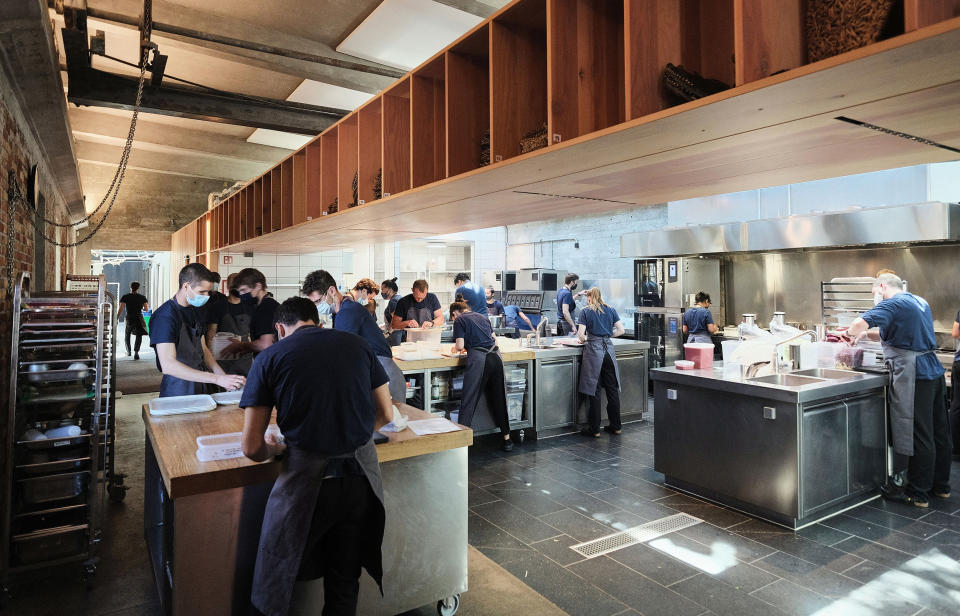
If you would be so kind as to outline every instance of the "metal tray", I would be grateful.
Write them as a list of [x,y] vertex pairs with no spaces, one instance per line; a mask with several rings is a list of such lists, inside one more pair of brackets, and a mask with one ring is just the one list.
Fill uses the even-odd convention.
[[59,507],[15,515],[12,524],[12,534],[20,535],[67,526],[81,525],[87,523],[88,505],[73,505],[65,507]]
[[13,552],[18,562],[25,565],[54,560],[82,553],[88,548],[88,528],[86,524],[71,526],[66,526],[41,530],[30,533],[13,536]]
[[86,488],[90,478],[90,471],[81,471],[77,472],[52,475],[18,480],[20,490],[21,502],[28,505],[35,505],[73,498],[80,496]]
[[19,474],[26,476],[34,476],[45,475],[67,471],[78,471],[89,465],[90,457],[83,457],[73,458],[36,463],[21,464],[15,467],[15,471]]

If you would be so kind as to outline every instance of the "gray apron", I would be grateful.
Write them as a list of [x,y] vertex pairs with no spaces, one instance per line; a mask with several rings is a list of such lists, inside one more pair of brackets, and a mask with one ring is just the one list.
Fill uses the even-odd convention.
[[391,357],[376,356],[389,378],[389,387],[390,397],[395,401],[399,403],[404,403],[406,399],[406,382],[402,372],[391,355]]
[[713,342],[711,337],[709,334],[701,333],[692,333],[688,335],[687,343],[703,343],[712,344]]
[[883,343],[884,362],[890,373],[890,386],[888,390],[888,401],[892,440],[895,453],[907,456],[913,456],[914,397],[915,399],[916,358],[923,353],[899,348]]
[[[297,580],[321,485],[329,457],[289,446],[283,468],[271,491],[264,516],[255,568],[251,599],[254,605],[267,616],[282,615],[288,612],[294,587]],[[374,519],[368,520],[369,538],[364,548],[363,566],[382,589],[382,572],[381,549],[385,516],[383,490],[375,445],[372,439],[352,453],[333,457],[344,458],[355,457],[380,504]]]
[[502,358],[498,345],[490,348],[476,347],[467,351],[460,411],[458,423],[470,427],[481,396],[481,383],[487,355],[493,353]]
[[620,377],[613,344],[609,337],[600,337],[588,336],[586,343],[583,348],[578,391],[582,394],[593,397],[597,392],[597,385],[603,361],[604,355],[608,355],[613,362],[619,390],[620,386]]
[[[243,311],[239,314],[231,314],[228,307],[228,312],[225,313],[221,320],[222,327],[218,327],[218,331],[229,332],[240,336],[242,340],[250,340],[250,326],[252,322],[252,315],[247,311]],[[246,376],[248,373],[254,357],[253,353],[249,353],[237,359],[232,359],[218,360],[218,364],[229,374],[234,374]]]
[[[175,347],[177,361],[191,368],[205,372],[210,372],[204,361],[202,341],[204,335],[202,319],[197,318],[198,325],[191,328],[186,321],[182,321],[179,335]],[[213,384],[195,382],[164,374],[161,380],[159,397],[168,397],[212,393],[219,389]],[[158,368],[160,367],[158,358]]]

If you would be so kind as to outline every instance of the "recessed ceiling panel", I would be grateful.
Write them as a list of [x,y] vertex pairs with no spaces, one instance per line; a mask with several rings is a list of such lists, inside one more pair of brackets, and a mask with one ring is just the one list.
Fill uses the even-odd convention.
[[429,0],[385,0],[335,49],[339,52],[405,70],[414,68],[448,45],[482,21],[481,17]]

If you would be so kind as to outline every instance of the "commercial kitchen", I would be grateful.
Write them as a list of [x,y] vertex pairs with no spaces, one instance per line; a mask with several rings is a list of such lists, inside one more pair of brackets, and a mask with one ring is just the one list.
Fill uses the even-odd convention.
[[546,615],[957,614],[960,606],[960,420],[951,385],[960,357],[960,4],[955,0],[394,0],[211,3],[195,0],[11,0],[0,5],[0,110],[3,248],[0,365],[10,367],[1,405],[0,614],[542,614]]

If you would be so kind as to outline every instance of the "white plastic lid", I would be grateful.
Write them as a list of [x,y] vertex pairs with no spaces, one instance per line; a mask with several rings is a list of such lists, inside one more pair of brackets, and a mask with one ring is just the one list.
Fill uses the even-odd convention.
[[694,368],[695,364],[693,361],[687,360],[675,360],[674,365],[678,368],[683,369],[687,369]]

